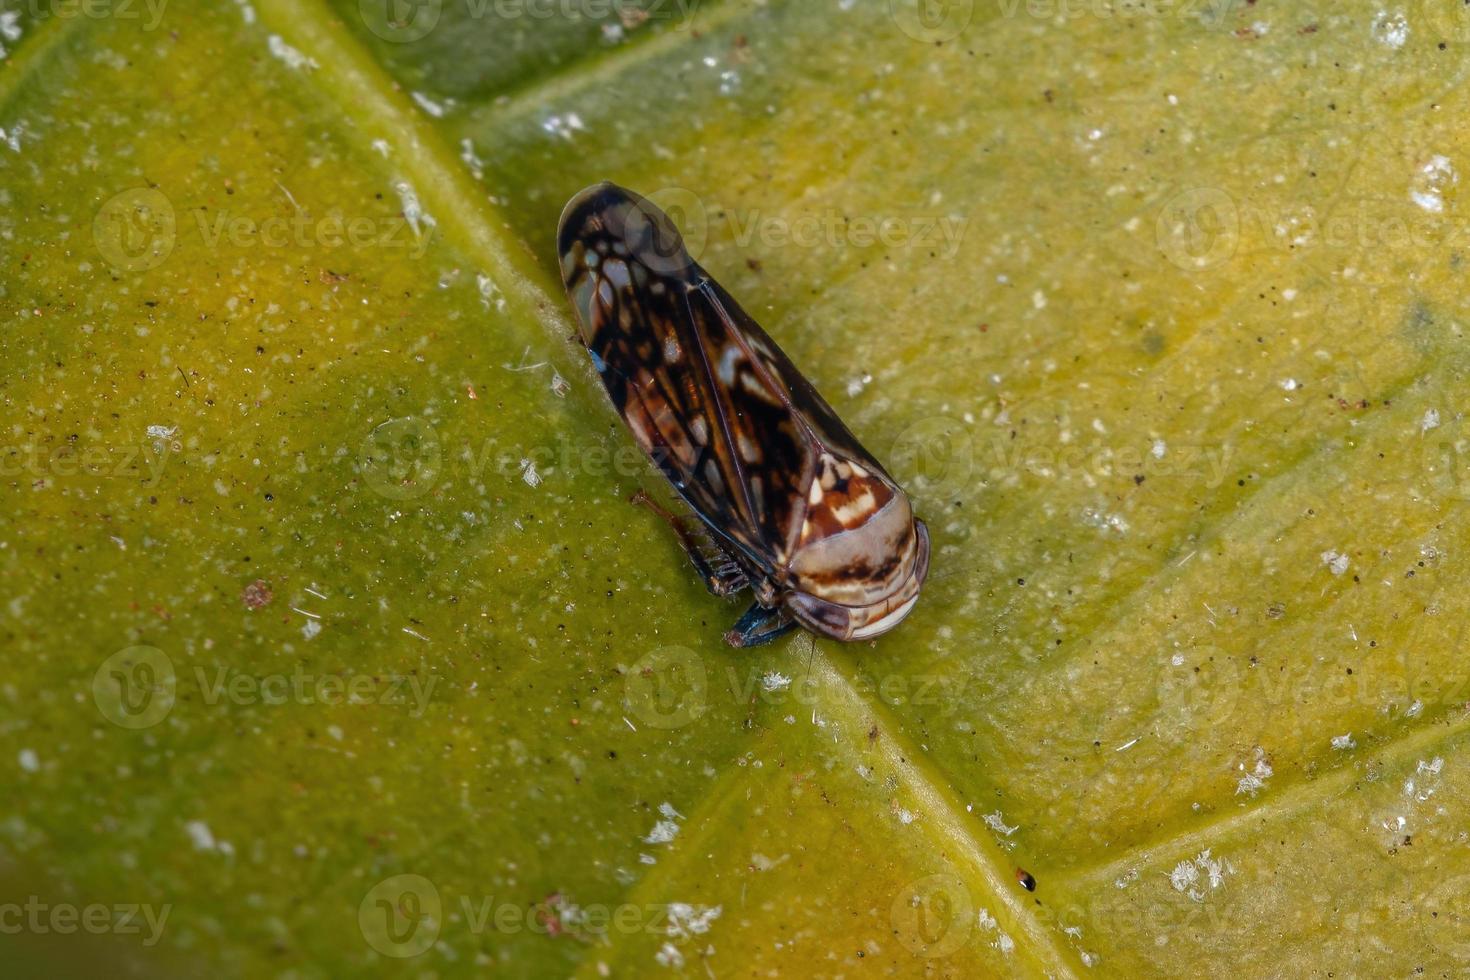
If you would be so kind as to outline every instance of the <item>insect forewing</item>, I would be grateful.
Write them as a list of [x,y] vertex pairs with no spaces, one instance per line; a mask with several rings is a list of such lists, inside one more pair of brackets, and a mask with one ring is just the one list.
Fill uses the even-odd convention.
[[608,183],[586,190],[569,204],[560,231],[561,261],[567,288],[581,320],[582,335],[613,403],[643,448],[702,519],[767,572],[783,564],[797,540],[818,455],[825,449],[859,461],[886,482],[886,475],[762,328],[691,258],[668,217],[643,198]]

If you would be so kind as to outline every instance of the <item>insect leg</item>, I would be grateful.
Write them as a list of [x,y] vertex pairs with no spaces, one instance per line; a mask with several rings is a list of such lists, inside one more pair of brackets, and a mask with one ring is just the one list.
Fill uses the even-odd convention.
[[755,603],[725,635],[725,640],[731,647],[746,648],[769,643],[797,627],[798,623],[782,607],[767,608]]
[[645,506],[671,526],[684,550],[709,591],[716,596],[725,597],[736,593],[748,586],[749,582],[745,572],[715,543],[717,554],[714,562],[707,558],[682,519],[665,509],[640,489],[630,498],[630,502]]

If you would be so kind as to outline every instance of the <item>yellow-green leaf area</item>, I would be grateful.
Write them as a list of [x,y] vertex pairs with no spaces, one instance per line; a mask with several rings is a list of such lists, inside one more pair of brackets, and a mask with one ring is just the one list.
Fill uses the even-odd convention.
[[[0,480],[0,764],[14,790],[0,818],[4,892],[46,907],[4,946],[33,972],[117,967],[148,975],[893,976],[1453,975],[1463,958],[1470,870],[1459,820],[1465,789],[1465,381],[1462,85],[1470,22],[1445,6],[831,2],[583,5],[206,0],[187,5],[0,5],[0,202],[3,443]],[[907,488],[934,536],[932,576],[910,621],[876,642],[845,646],[801,634],[752,652],[719,641],[744,606],[707,595],[662,522],[627,498],[662,487],[605,403],[561,295],[553,235],[566,198],[602,178],[646,193],[678,220],[699,260],[756,316]],[[98,928],[62,931],[54,911],[92,905]],[[120,928],[117,906],[149,908],[157,927]]]

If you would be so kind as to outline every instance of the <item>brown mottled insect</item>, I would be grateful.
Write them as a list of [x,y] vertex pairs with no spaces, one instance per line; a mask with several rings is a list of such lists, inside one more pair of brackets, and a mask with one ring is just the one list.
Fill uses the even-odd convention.
[[723,597],[751,587],[756,602],[725,636],[737,648],[769,642],[797,625],[839,640],[865,640],[893,629],[911,611],[927,572],[930,549],[926,525],[915,517],[904,493],[757,323],[693,260],[669,217],[645,199],[608,182],[589,187],[571,200],[561,219],[558,245],[565,286],[581,321],[581,337],[613,403],[636,440],[702,522],[712,552],[705,554],[683,521],[663,511],[711,592]]

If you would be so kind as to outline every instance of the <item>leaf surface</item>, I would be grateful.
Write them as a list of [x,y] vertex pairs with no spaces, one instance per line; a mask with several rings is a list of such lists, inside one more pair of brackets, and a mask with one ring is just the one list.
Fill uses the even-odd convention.
[[[6,941],[22,966],[186,974],[612,976],[1207,976],[1451,974],[1465,958],[1470,866],[1461,819],[1466,793],[1464,316],[1463,73],[1470,18],[1427,0],[1386,11],[1330,5],[821,2],[566,5],[202,0],[185,5],[0,5],[0,213],[3,441],[0,520],[0,762],[14,791],[0,816],[5,889],[48,905],[168,908],[157,936],[109,925],[72,937],[45,917]],[[911,620],[878,642],[845,647],[799,635],[768,650],[731,652],[718,639],[743,607],[708,597],[659,520],[626,499],[658,482],[602,399],[559,289],[553,236],[566,198],[601,178],[636,189],[670,210],[699,259],[759,320],[912,495],[933,536],[932,578]]]

